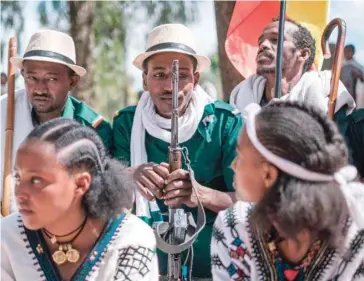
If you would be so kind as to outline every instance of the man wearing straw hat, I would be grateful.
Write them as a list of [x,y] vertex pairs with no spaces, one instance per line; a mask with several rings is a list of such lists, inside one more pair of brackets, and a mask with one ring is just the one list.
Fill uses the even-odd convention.
[[[77,84],[82,76],[86,75],[86,71],[83,67],[76,65],[75,48],[74,41],[68,34],[52,30],[45,30],[33,34],[30,40],[23,57],[15,57],[11,58],[11,63],[20,70],[24,79],[25,89],[18,90],[15,94],[15,113],[13,144],[13,157],[15,157],[16,152],[20,144],[35,126],[48,120],[59,117],[63,117],[78,120],[81,124],[92,127],[97,131],[107,147],[111,145],[111,125],[92,109],[84,103],[69,95],[69,93]],[[6,121],[7,95],[0,97],[1,119],[1,187],[0,191],[2,191],[2,185],[4,162],[3,155],[5,143],[4,135]],[[12,202],[12,211],[16,208],[14,202]]]
[[[203,185],[198,191],[207,216],[207,223],[194,244],[194,254],[192,276],[196,278],[211,278],[210,260],[209,255],[212,226],[218,212],[232,205],[235,199],[232,186],[233,172],[230,167],[235,155],[235,145],[242,122],[240,114],[229,105],[220,101],[214,101],[198,84],[200,73],[210,66],[210,59],[196,53],[192,34],[188,28],[180,24],[165,24],[157,27],[150,32],[148,37],[146,51],[136,57],[133,64],[142,71],[144,91],[137,106],[128,107],[119,111],[115,114],[113,126],[113,152],[114,156],[136,168],[135,175],[139,188],[137,193],[136,208],[137,215],[150,224],[154,226],[163,220],[168,220],[168,216],[162,217],[162,213],[168,212],[168,207],[181,206],[196,215],[197,201],[193,193],[185,163],[182,169],[170,173],[168,167],[168,147],[171,140],[172,88],[172,61],[179,59],[179,137],[180,146],[187,148],[196,180]],[[159,253],[160,275],[167,275],[167,256]]]

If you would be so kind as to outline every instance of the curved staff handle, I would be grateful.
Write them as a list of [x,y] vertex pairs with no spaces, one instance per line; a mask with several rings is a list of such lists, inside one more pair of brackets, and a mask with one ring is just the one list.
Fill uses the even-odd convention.
[[3,182],[2,198],[1,211],[2,216],[8,216],[10,213],[11,186],[12,164],[13,138],[14,124],[15,102],[15,67],[10,63],[10,58],[16,55],[17,49],[17,42],[15,37],[11,37],[9,40],[8,61],[8,76],[7,109],[5,135],[4,167]]
[[335,18],[327,25],[323,33],[321,43],[322,51],[323,49],[324,58],[330,58],[331,54],[328,45],[328,40],[333,30],[338,26],[338,35],[335,50],[335,54],[332,67],[332,73],[330,85],[330,89],[328,107],[328,115],[330,119],[333,119],[334,115],[340,76],[342,64],[344,47],[345,42],[346,30],[346,25],[345,21],[339,18]]

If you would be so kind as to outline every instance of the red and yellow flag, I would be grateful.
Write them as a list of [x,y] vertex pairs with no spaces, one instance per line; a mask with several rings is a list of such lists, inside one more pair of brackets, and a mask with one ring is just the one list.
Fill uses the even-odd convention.
[[[236,2],[225,43],[225,50],[230,60],[235,67],[245,78],[256,72],[256,62],[255,60],[258,48],[258,39],[265,26],[272,22],[272,19],[279,17],[280,0],[273,1],[238,1]],[[322,33],[328,22],[329,0],[309,1],[286,0],[286,17],[293,19],[309,29],[316,41],[316,53],[315,65],[318,70],[323,62],[323,58],[320,41]]]

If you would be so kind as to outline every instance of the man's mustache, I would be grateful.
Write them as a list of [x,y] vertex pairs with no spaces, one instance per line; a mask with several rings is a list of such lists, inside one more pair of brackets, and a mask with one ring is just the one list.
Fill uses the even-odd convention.
[[161,96],[168,96],[172,95],[172,91],[164,91]]
[[272,52],[266,50],[262,50],[258,52],[257,57],[260,57],[258,56],[263,55],[268,58],[273,59],[275,58],[275,54]]
[[45,93],[33,92],[32,95],[34,97],[48,98],[52,97],[47,93]]
[[[193,85],[191,84],[187,84],[183,89],[179,89],[178,94],[179,99],[182,95],[191,95],[194,89]],[[161,95],[161,97],[165,97],[166,96],[168,97],[172,95],[172,91],[170,90],[164,90]]]

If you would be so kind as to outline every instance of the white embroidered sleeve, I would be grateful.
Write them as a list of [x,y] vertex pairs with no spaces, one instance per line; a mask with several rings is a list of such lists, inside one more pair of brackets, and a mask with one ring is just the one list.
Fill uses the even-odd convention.
[[353,277],[352,281],[360,281],[364,280],[364,261],[359,267],[357,271],[355,273]]
[[[233,237],[231,234],[232,232],[229,226],[229,220],[234,219],[231,215],[235,210],[231,208],[224,211],[220,212],[215,222],[212,235],[211,250],[211,257],[212,275],[214,281],[241,280],[247,281],[250,280],[250,268],[245,261],[246,257],[246,247],[243,241],[240,237]],[[237,225],[233,222],[234,227]]]
[[158,269],[157,256],[154,248],[153,249],[141,246],[131,246],[126,248],[120,249],[119,252],[116,270],[114,277],[114,280],[134,280],[157,281],[158,279]]

